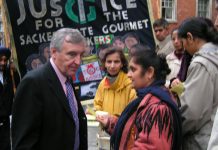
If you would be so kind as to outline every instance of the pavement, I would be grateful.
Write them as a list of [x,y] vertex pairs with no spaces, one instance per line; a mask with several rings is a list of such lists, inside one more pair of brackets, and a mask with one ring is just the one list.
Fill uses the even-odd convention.
[[[97,143],[97,134],[99,131],[99,121],[98,123],[95,119],[95,116],[89,115],[87,115],[88,125],[88,150],[99,150]],[[86,101],[82,101],[82,106],[83,104],[84,112],[87,108],[86,104],[87,106],[87,104],[91,106],[89,107],[94,107],[92,106],[93,104],[93,100],[88,100]],[[103,142],[105,142],[103,139],[102,144],[103,144],[107,146],[108,145]],[[101,149],[102,150],[106,150],[108,149],[109,150],[109,148],[105,148],[107,149]]]
[[88,150],[98,150],[97,141],[97,136],[96,135],[98,131],[98,127],[92,126],[88,126]]

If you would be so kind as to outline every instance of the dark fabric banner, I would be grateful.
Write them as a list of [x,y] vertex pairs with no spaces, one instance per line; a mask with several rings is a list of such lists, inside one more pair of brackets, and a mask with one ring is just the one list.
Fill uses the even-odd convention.
[[142,43],[154,48],[155,45],[152,30],[147,1],[145,0],[5,0],[7,6],[12,28],[13,35],[18,59],[19,68],[22,76],[29,70],[36,68],[46,62],[49,57],[49,52],[48,48],[53,32],[60,28],[66,27],[79,29],[86,38],[91,48],[90,55],[97,55],[100,45],[112,43],[116,36],[120,36],[124,45],[126,53],[131,45],[132,44],[125,40],[129,35],[133,35],[138,43]]

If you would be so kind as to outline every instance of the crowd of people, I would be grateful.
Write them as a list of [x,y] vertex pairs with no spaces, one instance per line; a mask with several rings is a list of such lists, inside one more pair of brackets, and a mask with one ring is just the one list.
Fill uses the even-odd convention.
[[[105,46],[99,54],[105,75],[98,87],[93,103],[95,111],[105,111],[106,115],[97,115],[96,119],[101,125],[103,130],[110,135],[110,148],[116,150],[124,150],[128,149],[137,150],[143,149],[150,150],[218,150],[218,44],[218,15],[213,25],[210,19],[199,17],[186,18],[179,26],[170,32],[168,22],[163,18],[155,20],[153,24],[154,34],[157,40],[156,50],[146,45],[141,44],[139,38],[132,32],[122,37],[115,37],[113,43]],[[0,46],[0,150],[7,150],[71,150],[84,150],[88,149],[87,118],[73,85],[72,77],[80,66],[81,60],[88,47],[85,38],[77,29],[63,28],[56,31],[51,38],[49,52],[47,47],[46,56],[46,63],[42,66],[27,73],[19,84],[19,79],[13,77],[18,76],[18,72],[9,64],[11,53],[10,49]],[[183,85],[182,93],[171,90]],[[128,49],[129,57],[125,56],[125,44]],[[218,13],[218,1],[216,0],[216,8]],[[10,115],[12,115],[12,120],[10,125]]]

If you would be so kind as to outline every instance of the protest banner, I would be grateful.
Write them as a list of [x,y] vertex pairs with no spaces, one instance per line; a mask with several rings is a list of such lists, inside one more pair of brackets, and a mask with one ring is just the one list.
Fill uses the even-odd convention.
[[[131,46],[127,39],[128,37],[133,35],[138,43],[145,44],[153,48],[155,47],[155,43],[152,28],[151,17],[149,13],[149,0],[124,0],[120,1],[116,0],[3,0],[6,11],[7,10],[12,30],[13,39],[15,46],[19,68],[22,76],[26,75],[26,72],[39,66],[49,60],[49,42],[53,34],[57,29],[65,27],[78,29],[86,38],[90,47],[90,51],[89,55],[98,55],[100,45],[107,44],[113,44],[115,37],[121,37],[124,46],[123,48],[126,54]],[[34,60],[35,65],[31,64]]]

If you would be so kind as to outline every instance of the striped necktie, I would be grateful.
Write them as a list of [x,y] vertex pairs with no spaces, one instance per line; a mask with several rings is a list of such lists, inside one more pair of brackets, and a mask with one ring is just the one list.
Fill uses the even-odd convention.
[[76,108],[78,107],[76,105],[78,104],[75,104],[76,102],[74,99],[73,89],[70,81],[68,80],[67,79],[65,83],[66,85],[67,98],[69,103],[69,104],[72,114],[73,118],[75,122],[75,128],[76,126],[75,133],[75,139],[74,150],[78,150],[79,148],[79,142],[80,144],[79,137],[79,122],[77,110]]

